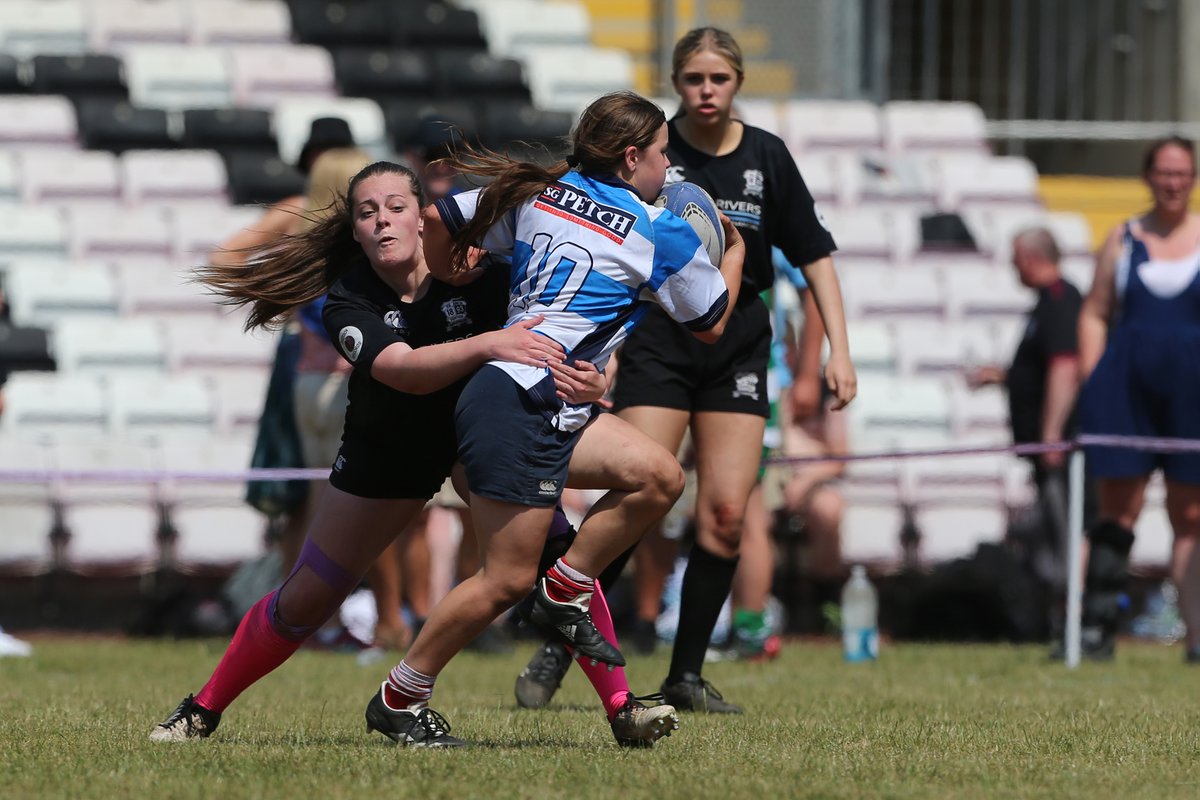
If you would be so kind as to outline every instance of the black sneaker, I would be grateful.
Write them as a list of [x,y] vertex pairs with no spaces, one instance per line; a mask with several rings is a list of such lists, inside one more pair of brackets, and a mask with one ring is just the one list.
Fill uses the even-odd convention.
[[466,747],[466,742],[450,735],[451,726],[439,713],[427,707],[417,712],[406,710],[394,711],[384,703],[382,686],[368,704],[365,713],[367,732],[377,731],[403,746],[424,747]]
[[664,682],[661,689],[666,701],[680,711],[690,711],[710,713],[740,714],[743,710],[737,705],[727,702],[711,683],[694,673],[684,673],[679,681],[672,683]]
[[545,589],[546,578],[542,578],[534,591],[534,597],[529,620],[555,639],[571,648],[576,659],[590,658],[594,662],[603,662],[612,666],[625,666],[625,660],[621,652],[604,638],[596,628],[588,611],[581,604],[574,602],[561,603],[550,599]]
[[1186,664],[1200,664],[1200,646],[1187,648],[1184,655],[1184,660]]
[[[629,692],[625,703],[610,723],[614,737],[621,747],[649,748],[660,738],[671,735],[673,731],[679,729],[679,719],[674,707],[664,703],[664,695],[658,694],[636,697]],[[640,701],[650,701],[660,703],[650,707]]]
[[155,726],[148,738],[152,741],[183,741],[208,737],[216,730],[220,722],[221,714],[204,708],[196,703],[193,695],[189,694],[178,706],[165,721]]
[[515,695],[519,706],[530,709],[542,708],[550,702],[560,685],[572,662],[571,654],[565,646],[557,642],[546,642],[537,651],[516,680]]

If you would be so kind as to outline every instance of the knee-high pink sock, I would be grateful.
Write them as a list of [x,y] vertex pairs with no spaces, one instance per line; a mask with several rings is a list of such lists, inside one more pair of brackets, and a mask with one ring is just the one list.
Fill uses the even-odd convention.
[[277,592],[272,592],[258,601],[245,615],[224,655],[207,683],[196,696],[195,701],[204,708],[221,713],[248,687],[283,663],[301,646],[305,637],[290,639],[279,634],[272,623],[272,599]]
[[[608,717],[610,722],[624,705],[630,691],[623,668],[617,667],[609,671],[608,665],[600,662],[593,667],[588,659],[578,662],[604,705]],[[619,646],[609,609],[599,583],[595,582],[590,607],[592,620],[598,631],[614,646]]]

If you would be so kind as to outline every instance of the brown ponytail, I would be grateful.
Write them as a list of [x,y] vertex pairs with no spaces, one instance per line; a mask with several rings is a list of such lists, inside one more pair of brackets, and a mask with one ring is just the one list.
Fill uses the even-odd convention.
[[644,148],[652,144],[665,119],[662,109],[651,101],[633,92],[621,91],[601,96],[585,109],[572,135],[572,149],[566,159],[545,167],[532,163],[516,161],[490,150],[461,145],[443,162],[461,173],[494,178],[481,192],[474,217],[455,234],[450,258],[455,270],[466,269],[468,251],[479,244],[485,234],[511,210],[541,193],[544,188],[560,178],[574,167],[585,173],[612,173],[622,164],[625,149],[630,146]]

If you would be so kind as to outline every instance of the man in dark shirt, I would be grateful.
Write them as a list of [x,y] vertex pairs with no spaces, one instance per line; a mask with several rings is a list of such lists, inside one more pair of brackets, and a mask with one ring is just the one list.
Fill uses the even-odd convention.
[[[1037,302],[1029,313],[1024,332],[1008,370],[995,366],[980,367],[966,376],[972,389],[993,384],[1005,384],[1009,398],[1010,422],[1014,443],[1059,442],[1074,436],[1074,408],[1079,387],[1077,325],[1082,299],[1079,290],[1063,278],[1059,269],[1060,251],[1052,234],[1044,228],[1029,228],[1018,233],[1013,239],[1013,264],[1021,283],[1037,292]],[[1048,532],[1053,558],[1035,560],[1037,571],[1054,586],[1063,583],[1066,534],[1066,491],[1063,470],[1066,452],[1047,452],[1031,458],[1043,531]]]

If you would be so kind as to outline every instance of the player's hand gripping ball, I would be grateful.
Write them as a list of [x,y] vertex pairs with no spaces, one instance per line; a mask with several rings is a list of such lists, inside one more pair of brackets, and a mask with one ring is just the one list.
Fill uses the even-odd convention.
[[685,181],[666,185],[655,202],[656,206],[664,207],[687,222],[698,235],[711,261],[715,266],[719,266],[725,249],[725,234],[715,202],[705,190],[696,184]]

